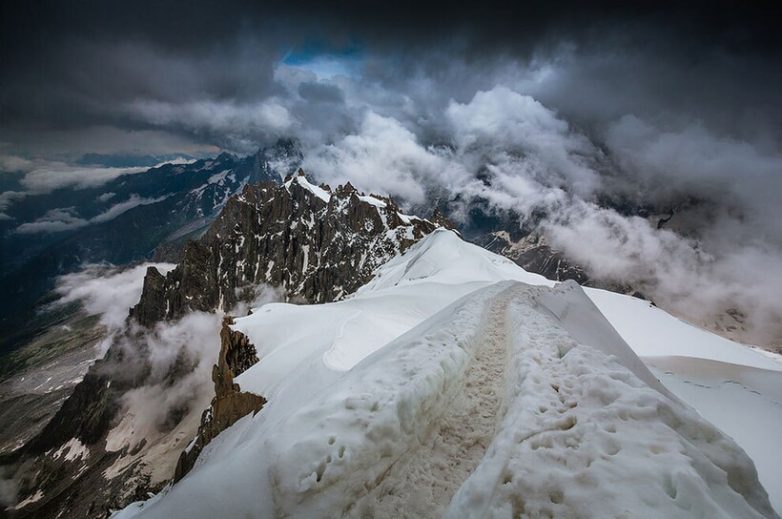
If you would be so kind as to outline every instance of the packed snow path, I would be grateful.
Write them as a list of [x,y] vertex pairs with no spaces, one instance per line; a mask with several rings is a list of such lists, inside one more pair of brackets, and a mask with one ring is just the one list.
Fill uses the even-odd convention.
[[363,501],[376,501],[372,506],[372,516],[394,518],[407,516],[434,517],[442,515],[455,492],[478,465],[494,436],[497,424],[502,415],[508,344],[506,317],[510,297],[513,291],[512,287],[500,293],[489,305],[481,319],[482,325],[475,337],[475,349],[460,384],[449,398],[450,405],[444,410],[432,434],[392,466],[384,476],[382,481]]
[[507,310],[510,342],[507,383],[507,410],[485,457],[452,498],[447,515],[451,517],[724,517],[774,517],[751,463],[728,437],[676,401],[640,362],[576,284],[563,284],[552,290],[516,285]]

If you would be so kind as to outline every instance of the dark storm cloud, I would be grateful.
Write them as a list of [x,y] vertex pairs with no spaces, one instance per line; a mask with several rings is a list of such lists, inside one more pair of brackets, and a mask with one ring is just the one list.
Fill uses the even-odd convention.
[[298,88],[298,94],[307,101],[314,102],[337,103],[344,103],[344,94],[339,88],[333,85],[322,84],[315,82],[302,82]]
[[[67,128],[102,123],[138,128],[146,124],[117,111],[117,106],[140,98],[171,103],[199,99],[246,101],[262,99],[275,91],[271,68],[289,49],[317,42],[325,49],[360,44],[371,55],[390,58],[370,73],[392,86],[398,79],[423,68],[433,77],[451,60],[477,66],[500,55],[523,60],[559,58],[563,43],[572,45],[578,59],[597,55],[607,59],[581,72],[578,92],[571,91],[565,78],[550,90],[562,103],[576,111],[580,91],[593,104],[604,85],[616,82],[636,88],[624,89],[617,102],[623,110],[637,100],[623,101],[637,89],[643,94],[671,96],[685,104],[696,85],[688,84],[670,70],[655,70],[656,53],[676,62],[674,69],[704,69],[717,77],[698,93],[714,106],[739,93],[732,84],[720,89],[726,78],[759,75],[755,84],[778,85],[779,75],[765,67],[769,55],[778,56],[779,46],[773,12],[766,12],[762,6],[720,3],[671,7],[658,3],[624,3],[542,2],[510,6],[482,2],[471,5],[381,2],[358,3],[220,2],[4,2],[2,8],[2,84],[0,88],[0,113],[5,126],[34,124]],[[738,56],[740,63],[721,74],[715,52]],[[610,62],[617,53],[633,61]],[[765,89],[755,104],[759,106],[769,97]]]
[[[199,154],[220,147],[245,153],[278,136],[293,134],[310,143],[333,142],[361,127],[366,109],[397,120],[423,142],[448,142],[450,127],[442,115],[451,102],[468,103],[476,93],[504,85],[539,100],[589,134],[599,146],[618,145],[627,157],[643,144],[631,142],[632,135],[648,138],[648,131],[619,136],[631,116],[660,134],[693,136],[699,126],[711,137],[749,142],[760,154],[776,152],[782,142],[779,122],[782,118],[780,42],[776,25],[780,8],[757,3],[710,2],[673,5],[657,2],[551,2],[457,5],[417,2],[197,2],[3,2],[0,22],[2,81],[0,85],[0,139],[3,153],[34,158],[56,153],[58,160],[71,160],[87,152],[151,154],[139,136],[150,135],[148,146],[160,153],[161,138],[180,147],[171,153]],[[354,69],[334,68],[334,63],[313,63],[321,55],[336,56],[336,65],[348,63]],[[67,134],[74,156],[63,154],[63,136]]]
[[[463,5],[416,2],[198,2],[2,2],[0,21],[0,164],[29,164],[24,177],[50,180],[52,168],[38,159],[73,160],[86,153],[141,155],[213,153],[219,147],[246,154],[278,136],[298,136],[312,173],[334,183],[349,179],[360,188],[384,191],[420,203],[431,188],[455,197],[483,197],[494,207],[528,214],[541,206],[552,216],[546,226],[553,242],[596,272],[651,286],[650,294],[674,308],[708,308],[730,302],[755,311],[758,330],[782,319],[782,232],[776,218],[782,171],[782,40],[778,26],[781,4],[716,2],[670,5],[660,2],[516,2]],[[594,204],[606,194],[661,206],[692,198],[709,204],[682,237]],[[479,169],[494,182],[489,187],[475,179]]]

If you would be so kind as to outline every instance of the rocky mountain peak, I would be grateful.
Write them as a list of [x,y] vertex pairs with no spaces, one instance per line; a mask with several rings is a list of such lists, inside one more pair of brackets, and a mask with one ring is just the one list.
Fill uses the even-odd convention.
[[299,298],[309,302],[332,301],[345,296],[366,282],[375,268],[436,228],[438,223],[403,214],[390,198],[362,194],[348,183],[335,189],[310,183],[300,168],[280,186],[272,183],[248,184],[240,194],[229,199],[220,215],[201,239],[189,243],[177,268],[164,277],[152,269],[147,275],[141,300],[131,311],[131,316],[147,327],[161,320],[178,318],[190,311],[230,310],[240,302],[253,299],[254,287],[265,284],[282,288],[289,298]]
[[180,455],[174,473],[173,482],[178,481],[190,471],[203,448],[221,432],[246,415],[260,410],[267,401],[264,397],[247,392],[243,392],[238,385],[233,382],[234,378],[259,361],[255,348],[243,334],[232,330],[229,326],[234,323],[231,317],[225,317],[220,334],[221,346],[217,362],[213,367],[212,375],[215,391],[210,407],[203,412],[198,431],[194,440]]
[[455,230],[457,226],[446,216],[445,216],[439,207],[435,207],[429,220],[440,226],[448,229]]
[[216,162],[224,162],[233,160],[237,160],[236,156],[235,156],[230,153],[226,152],[221,152],[215,159]]
[[357,192],[354,186],[348,181],[346,184],[338,186],[337,191],[336,189],[336,194],[341,197],[346,197],[352,194]]

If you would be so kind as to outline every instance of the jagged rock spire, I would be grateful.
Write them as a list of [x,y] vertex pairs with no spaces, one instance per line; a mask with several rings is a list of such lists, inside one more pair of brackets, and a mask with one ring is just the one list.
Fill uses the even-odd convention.
[[270,183],[246,186],[241,194],[229,200],[217,220],[200,240],[187,244],[182,262],[164,278],[158,272],[149,272],[140,302],[130,314],[143,325],[150,326],[161,320],[178,318],[190,311],[229,310],[240,301],[245,288],[264,283],[283,288],[290,297],[298,297],[310,302],[332,301],[345,296],[369,280],[374,269],[437,227],[438,223],[401,214],[391,198],[362,196],[349,182],[332,191],[327,185],[319,187],[309,183],[300,169],[281,186]]

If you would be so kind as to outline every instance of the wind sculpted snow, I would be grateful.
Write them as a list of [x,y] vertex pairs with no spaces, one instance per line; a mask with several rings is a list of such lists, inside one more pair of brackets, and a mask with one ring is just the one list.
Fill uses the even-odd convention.
[[272,304],[236,322],[235,329],[245,332],[256,347],[260,361],[235,379],[242,389],[264,395],[270,401],[258,414],[241,419],[204,448],[191,474],[162,494],[124,510],[118,517],[245,517],[404,517],[508,517],[512,516],[611,517],[626,515],[653,517],[771,517],[775,516],[749,456],[733,441],[667,392],[579,287],[571,283],[557,285],[527,273],[505,260],[464,242],[448,231],[437,231],[377,271],[374,280],[343,302],[304,306]]

